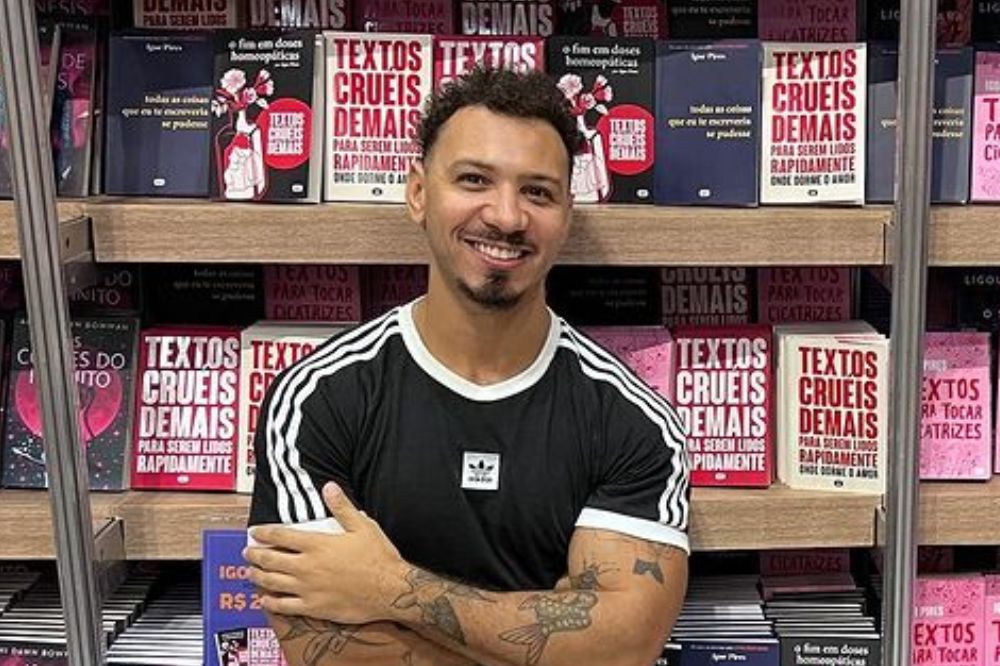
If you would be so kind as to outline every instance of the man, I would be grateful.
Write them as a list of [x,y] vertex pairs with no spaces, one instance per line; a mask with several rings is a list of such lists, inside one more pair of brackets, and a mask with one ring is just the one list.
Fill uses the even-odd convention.
[[[489,664],[648,666],[658,654],[681,605],[687,574],[688,471],[680,422],[670,406],[607,353],[551,313],[545,305],[544,280],[568,234],[571,214],[570,167],[579,136],[562,95],[543,74],[477,70],[439,94],[430,103],[419,135],[423,156],[411,169],[407,186],[407,215],[425,231],[432,253],[426,296],[334,339],[276,380],[265,403],[257,433],[257,478],[250,520],[258,546],[246,549],[252,577],[291,664]],[[329,535],[261,524],[307,522],[323,519],[329,510],[347,534]]]

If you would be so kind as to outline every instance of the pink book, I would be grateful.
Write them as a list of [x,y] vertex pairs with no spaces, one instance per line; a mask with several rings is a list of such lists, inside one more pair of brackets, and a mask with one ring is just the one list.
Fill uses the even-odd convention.
[[661,290],[663,323],[669,327],[678,326],[712,326],[749,324],[752,301],[749,271],[745,268],[729,267],[662,268],[661,275],[662,285]]
[[849,42],[858,40],[857,0],[759,0],[758,11],[758,31],[760,40],[795,42]]
[[915,583],[912,631],[913,649],[912,664],[923,666],[980,666],[984,664],[985,612],[985,580],[981,574],[918,577]]
[[796,576],[816,574],[850,573],[850,551],[846,548],[834,549],[808,549],[760,551],[760,572],[762,576]]
[[354,30],[366,32],[380,32],[441,35],[454,33],[453,3],[449,0],[409,0],[403,3],[396,0],[353,0]]
[[436,36],[434,40],[434,85],[436,89],[460,76],[478,65],[496,69],[504,68],[519,72],[523,72],[544,69],[544,42],[542,38],[527,36],[517,37],[459,36]]
[[674,332],[676,350],[675,405],[687,428],[689,458],[692,467],[691,478],[692,486],[739,486],[768,487],[772,481],[774,452],[774,426],[771,414],[772,377],[771,328],[765,324],[724,327],[678,327]]
[[674,367],[674,345],[668,329],[660,327],[612,327],[589,327],[584,329],[585,333],[614,355],[634,372],[647,384],[661,395],[672,402],[674,395],[673,385]]
[[782,268],[763,268],[758,271],[758,319],[760,323],[776,324],[783,323],[845,321],[851,318],[851,269],[844,267],[786,267]]
[[920,471],[921,479],[962,479],[988,480],[991,475],[990,411],[992,402],[990,376],[990,345],[988,333],[926,333],[922,390]]
[[1000,575],[991,574],[985,576],[985,658],[983,663],[987,666],[1000,666]]
[[1000,52],[978,51],[976,55],[974,98],[973,102],[974,110],[972,145],[971,197],[972,202],[987,202],[1000,201]]
[[402,265],[388,266],[370,266],[365,268],[364,287],[365,291],[363,313],[364,319],[369,320],[381,315],[395,307],[409,302],[427,292],[428,272],[427,265]]
[[361,295],[359,269],[355,266],[321,265],[267,265],[264,269],[266,319],[278,321],[305,321],[335,323],[358,323],[361,319]]
[[138,390],[136,394],[136,405],[132,463],[132,488],[139,489],[234,491],[235,487],[238,420],[237,416],[240,367],[240,330],[236,328],[163,327],[144,331],[141,336]]

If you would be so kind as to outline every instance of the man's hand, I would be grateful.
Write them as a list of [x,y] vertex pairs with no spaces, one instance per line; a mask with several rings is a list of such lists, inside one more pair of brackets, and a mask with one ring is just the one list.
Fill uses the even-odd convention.
[[310,533],[279,526],[253,527],[253,537],[261,546],[247,548],[243,554],[251,566],[249,579],[262,591],[261,604],[267,612],[289,616],[304,616],[352,625],[366,624],[390,618],[388,609],[404,590],[401,585],[409,568],[397,550],[374,521],[356,509],[336,484],[328,483],[323,488],[324,499],[331,512],[345,530],[344,534],[335,535]]

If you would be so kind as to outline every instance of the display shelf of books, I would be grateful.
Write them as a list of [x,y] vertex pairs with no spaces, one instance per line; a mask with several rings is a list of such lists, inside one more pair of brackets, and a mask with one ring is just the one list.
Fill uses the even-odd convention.
[[[88,202],[86,209],[93,219],[97,260],[105,262],[171,262],[426,263],[426,249],[419,228],[407,221],[403,206],[388,204],[257,205],[165,200],[105,199]],[[847,208],[713,208],[608,205],[576,207],[574,228],[559,260],[568,264],[657,265],[796,265],[819,264],[866,265],[883,263],[885,230],[892,210],[885,207]]]
[[920,489],[919,542],[924,545],[1000,545],[1000,478],[995,476],[986,483],[967,482],[957,483],[923,482]]

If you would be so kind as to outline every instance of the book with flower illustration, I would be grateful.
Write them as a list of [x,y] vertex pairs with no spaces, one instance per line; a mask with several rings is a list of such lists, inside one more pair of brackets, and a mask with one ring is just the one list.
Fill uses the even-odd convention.
[[666,3],[656,0],[616,0],[612,3],[605,0],[585,0],[573,2],[563,2],[559,3],[558,22],[560,34],[599,37],[645,37],[655,39],[665,39],[667,35],[667,10]]
[[428,284],[428,267],[424,265],[371,265],[362,268],[362,315],[364,320],[370,320],[387,312],[394,307],[407,303],[426,293]]
[[758,203],[759,183],[760,114],[760,85],[761,49],[758,42],[747,40],[726,40],[714,42],[661,41],[657,43],[656,68],[657,83],[655,193],[656,203],[662,205],[709,205],[754,206]]
[[976,50],[975,59],[972,146],[971,190],[971,202],[1000,202],[1000,52],[988,50]]
[[493,35],[549,37],[557,33],[557,0],[507,0],[501,3],[494,0],[457,0],[458,12],[457,20],[460,34],[471,35]]
[[918,576],[914,584],[912,623],[912,663],[928,666],[980,666],[996,663],[991,659],[985,659],[983,653],[986,643],[986,580],[980,573],[924,576]]
[[771,324],[834,321],[842,321],[852,318],[852,286],[851,271],[848,267],[804,266],[800,267],[765,267],[758,270],[758,322]]
[[557,85],[569,102],[585,142],[574,157],[571,188],[577,203],[653,203],[653,172],[655,143],[654,94],[655,54],[654,41],[643,38],[594,38],[561,36],[548,39],[546,44],[547,72],[557,81]]
[[675,405],[687,429],[692,486],[733,486],[768,487],[773,479],[774,427],[771,406],[773,377],[771,328],[762,324],[730,327],[679,327],[674,330],[676,348],[675,383]]
[[925,333],[925,347],[922,384],[920,474],[922,479],[988,480],[992,474],[991,459],[993,445],[990,432],[992,396],[990,372],[990,334],[977,332],[943,333]]
[[663,326],[600,326],[582,328],[583,332],[612,354],[628,367],[642,380],[667,400],[673,401],[675,369],[674,365],[675,347],[670,332]]
[[109,44],[108,83],[105,112],[105,129],[104,189],[110,195],[204,197],[208,195],[208,171],[209,107],[213,45],[204,33],[168,32],[112,34]]
[[850,42],[859,40],[859,0],[758,0],[758,26],[760,40],[799,42]]
[[695,326],[713,326],[750,324],[753,299],[752,271],[741,267],[667,267],[660,270],[662,310],[663,323],[669,327],[686,325]]
[[[129,487],[129,464],[139,320],[125,317],[105,318],[75,318],[71,323],[71,330],[79,404],[79,432],[89,474],[90,488],[94,490],[123,490]],[[47,486],[45,445],[42,429],[42,412],[35,383],[34,367],[27,319],[22,316],[14,320],[11,349],[11,369],[7,387],[7,408],[5,416],[3,450],[3,485],[7,487],[42,488]]]
[[398,2],[394,0],[352,0],[353,26],[355,30],[369,32],[426,34],[433,35],[449,35],[455,33],[454,8],[452,0],[410,0],[406,2]]
[[348,0],[249,0],[247,19],[250,28],[306,29],[323,30],[340,30],[346,28],[350,17]]
[[211,103],[210,156],[210,194],[212,198],[230,201],[289,202],[318,202],[321,194],[323,113],[322,40],[312,31],[226,31],[216,33],[215,74]]
[[481,66],[498,69],[502,68],[520,72],[544,70],[544,39],[536,37],[472,36],[434,36],[434,88],[439,88],[477,66]]

